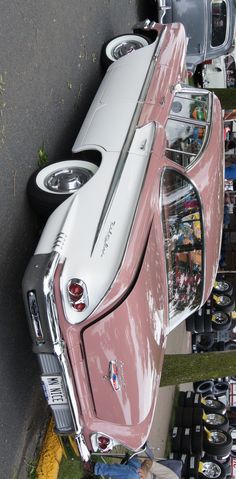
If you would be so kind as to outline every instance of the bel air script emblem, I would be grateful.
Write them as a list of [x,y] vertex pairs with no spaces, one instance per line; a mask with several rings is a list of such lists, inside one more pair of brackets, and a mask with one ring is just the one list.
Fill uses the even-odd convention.
[[103,257],[105,255],[106,251],[109,246],[109,244],[111,237],[112,236],[114,227],[116,223],[117,222],[113,221],[110,223],[109,230],[107,232],[106,237],[105,235],[103,247],[101,253],[101,257]]
[[113,389],[116,391],[120,390],[122,386],[125,387],[124,377],[123,370],[123,362],[118,360],[111,360],[109,363],[109,379]]

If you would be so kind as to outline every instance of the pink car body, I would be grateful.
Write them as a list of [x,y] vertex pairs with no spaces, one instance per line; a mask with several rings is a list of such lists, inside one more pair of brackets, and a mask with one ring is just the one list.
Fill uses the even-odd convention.
[[[138,450],[147,440],[152,423],[160,380],[167,334],[190,314],[204,303],[210,294],[218,267],[223,213],[223,175],[224,167],[222,111],[218,99],[206,90],[199,91],[184,85],[185,77],[186,36],[181,24],[160,25],[152,23],[145,26],[146,30],[158,31],[158,37],[152,44],[126,56],[110,67],[101,84],[73,148],[74,153],[103,146],[102,161],[91,180],[59,206],[49,218],[35,253],[26,271],[23,283],[24,297],[35,351],[39,357],[45,394],[54,416],[57,433],[74,435],[83,460],[88,460],[91,451],[107,451],[117,444],[122,444],[132,450]],[[172,212],[179,186],[195,199],[185,204],[183,234]],[[132,127],[133,134],[126,158],[115,187],[110,193],[117,170],[118,158]],[[175,244],[174,261],[186,270],[182,280],[178,271],[178,288],[180,283],[184,289],[178,294],[169,263]],[[193,105],[206,105],[206,120],[193,123],[189,117]],[[71,292],[77,293],[81,286],[83,290],[83,310],[75,310]],[[185,128],[188,140],[172,125],[177,122],[180,109],[187,118],[186,124],[180,123],[181,132]],[[190,304],[186,304],[188,284],[196,288],[200,287]],[[193,235],[200,227],[200,239],[194,247],[185,223]],[[188,207],[198,202],[197,212]],[[197,270],[197,281],[192,281],[191,276]],[[140,82],[138,97],[134,91]],[[178,303],[183,296],[183,309]],[[170,121],[172,107],[175,114]],[[171,196],[172,184],[176,192]],[[174,143],[177,133],[179,143]],[[184,153],[177,148],[186,148]]]

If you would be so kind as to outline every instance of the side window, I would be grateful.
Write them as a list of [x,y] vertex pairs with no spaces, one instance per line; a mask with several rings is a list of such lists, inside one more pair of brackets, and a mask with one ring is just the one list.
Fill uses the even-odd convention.
[[193,162],[200,151],[205,140],[207,132],[207,125],[209,114],[209,94],[195,95],[191,93],[184,92],[176,94],[172,106],[169,118],[166,127],[167,144],[166,151],[166,156],[170,159],[186,168]]
[[213,0],[212,3],[212,40],[211,42],[213,47],[217,47],[223,44],[225,40],[227,23],[227,12],[226,5],[225,1]]
[[171,111],[171,115],[179,116],[182,118],[198,120],[206,121],[208,116],[208,95],[194,94],[186,92],[175,94],[175,98],[172,104]]

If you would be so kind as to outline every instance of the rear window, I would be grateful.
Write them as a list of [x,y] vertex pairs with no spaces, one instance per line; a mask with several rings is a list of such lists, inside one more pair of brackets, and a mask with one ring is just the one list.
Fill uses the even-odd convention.
[[227,12],[226,5],[225,1],[216,0],[212,0],[212,45],[213,47],[217,47],[221,45],[225,42],[226,33],[227,21]]
[[166,151],[166,157],[186,168],[195,160],[201,150],[207,135],[210,110],[209,107],[209,95],[205,93],[203,94],[197,94],[185,92],[182,92],[175,95],[170,114],[166,127],[167,146]]
[[163,176],[162,185],[162,217],[165,243],[165,247],[167,270],[168,294],[169,306],[169,320],[174,319],[179,314],[183,313],[187,316],[200,305],[202,296],[203,270],[203,233],[201,207],[197,192],[188,179],[174,170],[166,170]]

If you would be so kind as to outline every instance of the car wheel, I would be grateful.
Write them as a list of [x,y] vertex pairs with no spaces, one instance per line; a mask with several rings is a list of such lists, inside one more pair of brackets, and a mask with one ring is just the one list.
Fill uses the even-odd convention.
[[214,456],[223,457],[227,456],[230,452],[232,447],[233,441],[231,436],[228,432],[217,429],[212,429],[214,430],[208,430],[204,432],[203,446],[204,450],[206,453]]
[[204,334],[197,334],[196,337],[196,346],[198,351],[210,351],[213,346],[215,341],[214,334],[208,333]]
[[208,380],[206,381],[202,381],[201,383],[197,384],[195,388],[195,392],[202,394],[203,396],[207,396],[212,393],[214,387],[214,383],[212,380]]
[[231,327],[232,321],[232,320],[228,314],[226,312],[222,311],[215,311],[213,315],[212,313],[211,319],[212,325],[212,329],[216,331],[217,330],[222,330],[220,331],[227,330]]
[[229,389],[229,383],[227,381],[224,381],[220,382],[215,382],[214,385],[214,395],[217,397],[221,396],[227,393]]
[[215,429],[220,429],[226,431],[228,431],[229,427],[229,422],[226,416],[223,415],[218,413],[208,413],[203,416],[204,423],[208,430]]
[[233,286],[227,281],[222,278],[223,279],[216,280],[214,284],[213,291],[212,289],[213,293],[219,294],[220,293],[224,293],[228,295],[232,295],[233,291]]
[[101,55],[101,60],[102,64],[106,69],[111,64],[116,61],[120,58],[134,51],[144,47],[150,43],[149,39],[148,39],[143,36],[136,34],[126,34],[117,36],[105,43],[102,48]]
[[68,160],[48,165],[45,167],[34,172],[28,181],[27,192],[31,205],[41,217],[46,218],[66,199],[87,183],[97,170],[97,166],[90,162],[77,160]]
[[225,294],[214,294],[213,297],[213,301],[214,307],[218,310],[224,311],[226,312],[230,312],[234,309],[235,305],[235,302],[233,298]]
[[203,409],[206,414],[214,412],[215,413],[224,414],[226,411],[226,407],[224,403],[218,400],[213,397],[207,396],[207,397],[201,399]]
[[202,458],[199,463],[198,471],[199,469],[198,477],[201,478],[205,478],[224,479],[226,476],[226,472],[224,466],[219,462],[211,458]]

